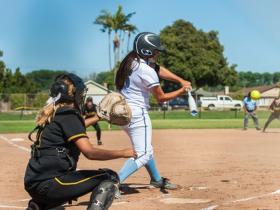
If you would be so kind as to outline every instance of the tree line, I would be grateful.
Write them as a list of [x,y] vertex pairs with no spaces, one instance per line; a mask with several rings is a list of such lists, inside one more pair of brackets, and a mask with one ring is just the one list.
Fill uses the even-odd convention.
[[1,59],[2,55],[3,57],[3,53],[4,52],[0,51],[0,93],[6,93],[4,94],[15,93],[21,93],[32,92],[36,91],[35,88],[35,84],[29,80],[26,76],[22,74],[19,68],[16,68],[14,72],[10,69],[6,67],[5,63]]
[[[56,76],[67,71],[61,70],[45,70],[47,69],[36,70],[23,74],[20,70],[20,68],[16,68],[14,72],[11,69],[7,68],[3,60],[2,61],[0,57],[0,94],[23,93],[37,93],[47,91],[50,87]],[[237,78],[234,83],[230,86],[237,90],[246,87],[250,87],[277,84],[280,80],[280,72],[273,72],[275,73],[266,72],[262,73],[249,71],[236,72]],[[90,79],[100,84],[104,84],[105,83],[109,84],[109,89],[113,89],[114,74],[114,70],[110,71],[106,71],[98,73],[91,73],[84,79],[85,81]],[[167,92],[168,91],[178,87],[171,86],[163,86]],[[178,69],[176,73],[180,75],[184,71]],[[211,83],[207,83],[207,79],[204,85],[211,86]],[[0,51],[0,55],[2,56],[4,52]],[[198,79],[195,81],[199,81],[199,77]],[[163,85],[168,85],[164,83]]]
[[269,73],[269,72],[260,73],[256,72],[246,71],[248,72],[239,72],[238,75],[237,86],[242,87],[250,87],[266,85],[271,85],[280,82],[280,72]]
[[47,70],[35,70],[25,74],[22,73],[19,67],[17,68],[13,71],[9,68],[7,68],[5,63],[4,62],[1,58],[4,52],[0,51],[0,95],[1,94],[25,93],[35,94],[39,92],[45,91],[49,89],[56,76],[67,71]]

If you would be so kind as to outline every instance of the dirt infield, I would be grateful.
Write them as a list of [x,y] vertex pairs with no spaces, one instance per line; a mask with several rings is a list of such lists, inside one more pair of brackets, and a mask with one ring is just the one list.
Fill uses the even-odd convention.
[[[122,198],[114,201],[111,209],[115,210],[146,209],[188,209],[192,210],[233,209],[248,209],[269,210],[280,209],[280,129],[270,129],[268,133],[262,133],[252,129],[246,131],[238,130],[211,130],[153,130],[153,143],[156,161],[162,176],[167,177],[181,186],[179,190],[169,191],[166,195],[157,189],[149,187],[149,175],[143,168],[127,180]],[[23,190],[23,178],[25,169],[29,156],[29,143],[25,134],[0,134],[0,158],[1,162],[0,175],[0,209],[24,209],[30,196]],[[123,131],[107,131],[102,133],[104,145],[100,148],[117,149],[129,146],[128,138]],[[121,159],[103,162],[87,160],[82,156],[78,166],[79,169],[94,169],[102,167],[111,168],[118,171],[125,160]],[[71,206],[67,205],[56,209],[69,209],[73,210],[86,209],[86,202],[89,196],[84,196]],[[93,144],[96,145],[95,133],[89,132]]]

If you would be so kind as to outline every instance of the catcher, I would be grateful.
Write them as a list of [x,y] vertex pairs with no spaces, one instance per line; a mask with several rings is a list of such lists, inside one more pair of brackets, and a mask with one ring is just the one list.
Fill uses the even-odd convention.
[[[93,101],[92,97],[88,97],[86,100],[84,113],[85,117],[85,119],[87,119],[97,114],[97,108],[96,104],[93,103]],[[97,143],[98,145],[102,145],[101,136],[101,129],[97,121],[96,123],[92,124],[92,125],[96,131]]]
[[263,131],[264,133],[266,129],[271,122],[275,119],[280,119],[280,92],[278,96],[278,97],[274,99],[270,106],[269,107],[269,111],[270,109],[272,113],[271,113],[266,122],[263,129]]
[[[50,98],[47,102],[47,104],[39,113],[36,120],[37,126],[29,135],[29,139],[35,141],[31,148],[32,150],[30,159],[27,166],[24,179],[25,188],[32,198],[29,202],[27,210],[45,210],[57,207],[68,201],[75,199],[88,193],[92,193],[91,194],[87,210],[99,210],[108,209],[113,202],[116,186],[119,182],[119,178],[116,172],[110,169],[88,170],[76,170],[78,159],[81,152],[87,159],[94,160],[107,160],[119,158],[137,157],[133,149],[113,150],[107,150],[95,148],[91,145],[86,132],[86,126],[96,123],[99,119],[98,115],[84,120],[81,115],[83,110],[86,88],[82,80],[74,74],[62,74],[56,78],[50,90]],[[32,139],[34,131],[37,131],[36,135],[36,139]]]

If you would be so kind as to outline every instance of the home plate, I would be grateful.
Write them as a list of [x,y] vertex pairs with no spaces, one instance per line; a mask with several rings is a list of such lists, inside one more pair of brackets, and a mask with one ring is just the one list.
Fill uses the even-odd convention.
[[22,138],[12,138],[11,141],[16,142],[20,142],[25,140]]
[[208,203],[212,201],[213,200],[207,199],[199,199],[183,198],[164,198],[166,199],[161,199],[160,201],[166,204],[193,204]]
[[131,185],[127,185],[131,188],[152,188],[150,189],[156,188],[154,186],[147,184],[143,184],[139,185],[135,184],[129,184]]
[[115,202],[111,205],[119,205],[128,203],[129,202],[122,201],[120,202]]
[[193,191],[194,190],[204,190],[209,189],[207,187],[203,186],[192,186],[188,188],[190,189],[189,190]]

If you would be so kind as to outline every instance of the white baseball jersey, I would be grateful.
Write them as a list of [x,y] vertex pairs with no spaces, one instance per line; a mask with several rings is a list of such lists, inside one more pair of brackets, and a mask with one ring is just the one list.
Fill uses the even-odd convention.
[[150,107],[149,102],[150,88],[160,85],[158,76],[155,70],[150,67],[143,59],[140,59],[140,64],[136,61],[132,63],[133,68],[131,73],[128,77],[122,90],[121,89],[121,93],[125,98],[127,102],[130,106],[136,106],[147,109]]

